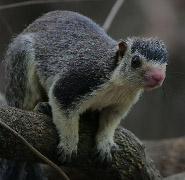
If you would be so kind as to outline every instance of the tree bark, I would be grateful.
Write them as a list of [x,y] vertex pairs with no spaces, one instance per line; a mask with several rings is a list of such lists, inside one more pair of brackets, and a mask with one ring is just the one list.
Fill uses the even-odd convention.
[[179,138],[168,139],[153,141],[146,141],[144,142],[146,146],[147,151],[153,160],[157,168],[160,172],[163,177],[166,177],[175,174],[185,171],[185,137],[181,137]]
[[185,180],[185,172],[181,173],[179,173],[168,177],[163,180]]
[[[98,125],[98,113],[92,113],[88,112],[81,117],[80,124],[80,140],[78,146],[78,156],[69,163],[62,165],[71,167],[88,172],[89,176],[95,179],[109,179],[140,180],[158,180],[163,179],[155,168],[153,162],[146,153],[145,149],[140,140],[129,131],[121,127],[118,127],[115,133],[115,141],[121,149],[113,153],[113,159],[111,163],[106,163],[99,165],[94,159],[94,157],[89,157],[95,144],[94,138]],[[0,107],[0,120],[4,122],[19,133],[21,135],[32,145],[43,154],[58,165],[60,165],[55,152],[58,142],[58,135],[55,126],[52,122],[51,118],[43,114],[34,112],[30,112],[10,107]],[[20,161],[31,161],[42,162],[39,158],[32,153],[29,149],[12,134],[2,127],[0,127],[0,154],[2,158]]]

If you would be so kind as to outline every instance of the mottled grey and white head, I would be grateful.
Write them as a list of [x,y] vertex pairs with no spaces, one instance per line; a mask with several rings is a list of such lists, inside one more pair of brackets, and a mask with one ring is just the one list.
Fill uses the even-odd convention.
[[144,89],[150,89],[158,87],[162,84],[165,78],[166,67],[168,60],[168,54],[164,42],[160,40],[157,38],[140,38],[132,37],[134,38],[129,38],[125,41],[120,42],[118,45],[117,60],[119,65],[116,70],[114,74],[114,76],[117,80],[118,81],[124,81],[124,83],[129,84],[138,84],[138,87]]

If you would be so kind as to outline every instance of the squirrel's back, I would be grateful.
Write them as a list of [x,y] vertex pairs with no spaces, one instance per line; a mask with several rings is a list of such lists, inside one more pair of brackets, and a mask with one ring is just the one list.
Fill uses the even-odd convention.
[[[50,84],[49,81],[53,81],[53,77],[59,74],[66,74],[66,71],[73,71],[77,72],[77,69],[80,69],[80,73],[89,72],[94,73],[100,72],[101,76],[105,75],[110,74],[115,67],[115,56],[117,48],[117,42],[108,36],[103,30],[103,29],[90,19],[80,14],[74,12],[64,11],[55,11],[46,14],[37,20],[29,26],[23,33],[30,34],[28,33],[34,34],[33,38],[36,64],[38,69],[39,74],[44,81],[48,81],[47,85]],[[86,73],[88,76],[92,76],[90,74]]]
[[[28,102],[30,107],[28,109],[32,108],[30,101],[30,98],[34,99],[30,94],[35,94],[31,91],[36,91],[39,97],[33,97],[35,98],[34,102],[42,100],[40,98],[43,93],[42,87],[45,89],[47,94],[55,79],[62,75],[64,81],[68,81],[69,87],[66,86],[65,92],[68,89],[74,89],[74,87],[80,86],[83,90],[80,95],[88,92],[94,88],[100,85],[103,81],[107,79],[114,69],[116,65],[116,59],[117,43],[104,32],[103,29],[90,19],[78,13],[66,11],[55,11],[46,14],[36,20],[31,24],[18,36],[14,40],[10,45],[6,54],[6,76],[7,81],[6,86],[7,92],[12,105],[15,106],[15,102],[12,104],[13,98],[19,104],[23,101]],[[19,85],[10,83],[9,78],[16,83],[19,78],[24,78]],[[27,105],[17,105],[15,107],[27,107]],[[29,96],[27,100],[25,100],[25,95]],[[22,91],[26,91],[27,87],[30,93]],[[15,70],[19,73],[14,74]],[[16,97],[21,97],[21,100]]]

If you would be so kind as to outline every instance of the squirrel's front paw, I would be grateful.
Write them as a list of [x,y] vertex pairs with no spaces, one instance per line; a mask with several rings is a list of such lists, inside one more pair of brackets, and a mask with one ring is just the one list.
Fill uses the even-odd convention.
[[52,111],[51,107],[48,102],[40,102],[35,106],[34,111],[40,112],[49,116],[52,117]]
[[115,151],[119,150],[119,148],[115,143],[107,142],[100,142],[102,143],[98,143],[94,150],[93,155],[96,159],[96,160],[101,163],[105,163],[109,162],[108,163],[112,162],[112,153]]
[[75,158],[77,155],[77,143],[79,142],[74,140],[73,142],[69,142],[65,141],[60,142],[60,143],[57,148],[57,153],[59,156],[59,161],[63,163],[64,162],[68,162],[72,159],[70,158]]

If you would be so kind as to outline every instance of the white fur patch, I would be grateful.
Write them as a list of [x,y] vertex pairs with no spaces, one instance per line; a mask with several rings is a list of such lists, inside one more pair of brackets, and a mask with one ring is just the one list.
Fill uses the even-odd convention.
[[[41,96],[42,98],[41,86],[38,77],[36,73],[35,58],[35,53],[33,48],[30,48],[26,53],[26,58],[24,63],[27,63],[27,74],[26,91],[24,99],[23,107],[22,107],[23,109],[32,110],[39,101],[43,101],[42,100]],[[31,43],[31,46],[34,42],[33,41],[32,34],[25,34],[27,35],[22,35],[22,37],[21,37],[23,41],[27,41]]]

